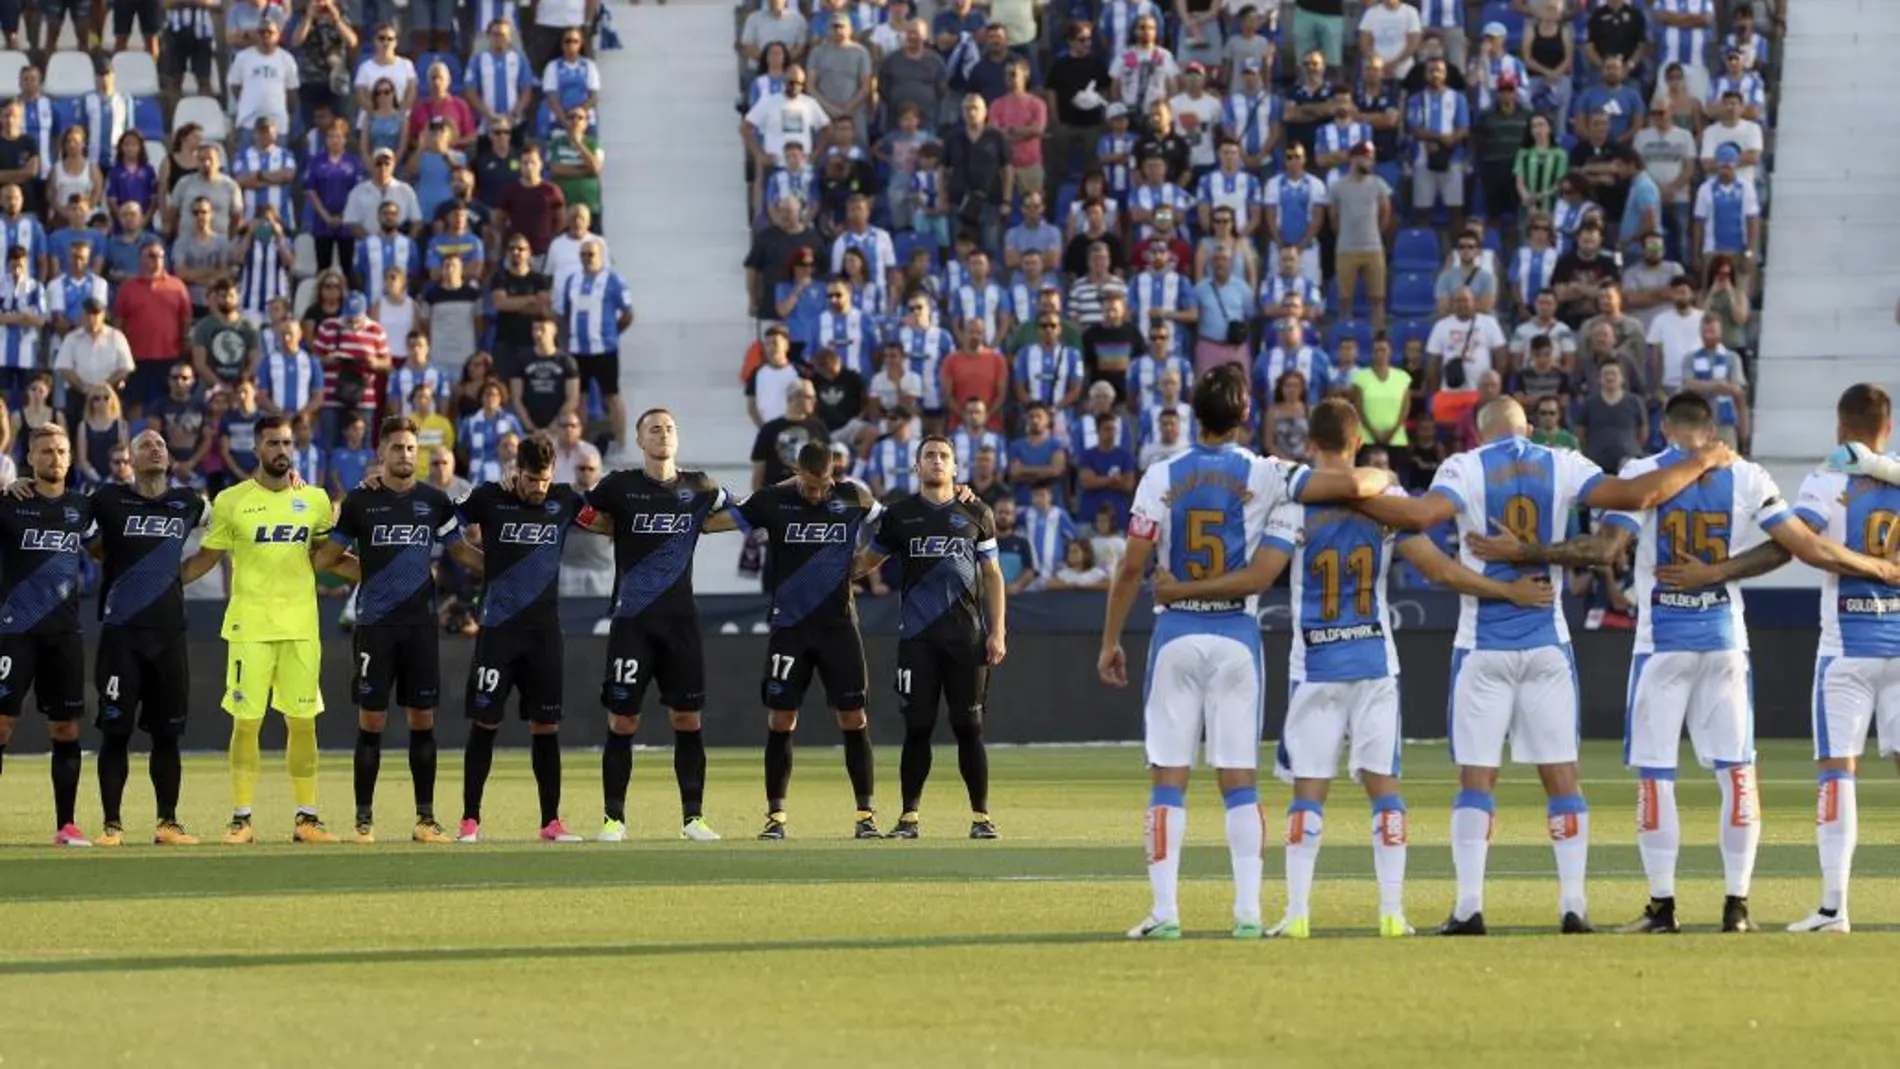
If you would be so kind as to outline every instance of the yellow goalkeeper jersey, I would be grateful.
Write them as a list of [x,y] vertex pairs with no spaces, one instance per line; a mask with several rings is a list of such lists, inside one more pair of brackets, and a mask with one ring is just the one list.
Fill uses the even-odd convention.
[[230,642],[263,642],[318,639],[317,598],[311,552],[333,527],[333,512],[327,493],[315,487],[274,491],[248,479],[225,490],[214,500],[210,527],[202,545],[229,553],[233,568],[232,586],[221,635]]

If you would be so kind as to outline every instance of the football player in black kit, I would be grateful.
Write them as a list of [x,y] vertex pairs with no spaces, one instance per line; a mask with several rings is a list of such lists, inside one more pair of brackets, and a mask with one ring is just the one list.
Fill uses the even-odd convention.
[[705,822],[702,809],[706,763],[701,717],[705,696],[705,660],[692,583],[693,555],[700,533],[735,530],[729,494],[705,472],[676,469],[678,430],[672,413],[654,408],[635,421],[636,440],[644,456],[643,469],[610,472],[584,498],[611,528],[617,575],[602,700],[610,718],[602,760],[604,819],[599,841],[618,842],[626,838],[626,800],[643,697],[654,682],[675,734],[674,764],[682,808],[681,838],[704,842],[721,838]]
[[479,633],[467,688],[467,714],[472,722],[465,755],[464,808],[457,842],[480,842],[481,801],[492,764],[496,736],[510,692],[519,690],[521,718],[531,721],[531,763],[540,801],[540,839],[552,842],[580,842],[560,820],[561,762],[558,733],[563,703],[564,645],[558,617],[560,559],[567,534],[576,525],[605,532],[573,487],[552,482],[553,444],[539,433],[520,442],[514,474],[504,483],[483,483],[459,507],[460,520],[478,530],[486,563]]
[[786,836],[785,798],[792,770],[793,736],[799,709],[814,674],[821,680],[843,735],[846,765],[856,800],[855,838],[881,839],[873,809],[874,765],[865,707],[867,682],[863,646],[853,596],[853,569],[860,533],[882,510],[867,487],[853,481],[833,481],[829,448],[820,442],[808,442],[798,450],[793,481],[764,487],[731,512],[742,531],[764,530],[768,539],[766,584],[771,593],[770,632],[762,691],[769,731],[764,764],[768,814],[759,839],[780,840]]
[[64,429],[51,423],[32,432],[26,450],[33,481],[33,496],[0,498],[0,756],[9,742],[29,690],[34,692],[39,709],[50,721],[52,783],[56,813],[54,845],[80,847],[92,845],[74,821],[81,766],[78,719],[85,706],[83,645],[78,616],[82,540],[93,524],[92,500],[67,488],[72,451]]
[[995,521],[989,507],[980,501],[959,501],[954,447],[947,438],[931,434],[921,442],[916,463],[920,492],[887,508],[857,570],[868,573],[889,557],[899,562],[902,569],[898,665],[895,681],[906,725],[900,770],[903,810],[890,838],[913,839],[920,837],[919,805],[932,760],[931,743],[940,703],[947,711],[972,812],[969,836],[974,839],[997,839],[997,831],[988,814],[988,771],[982,729],[989,668],[1001,662],[1006,654],[1005,580],[998,561]]
[[91,547],[103,562],[104,582],[98,600],[102,626],[97,645],[94,678],[98,699],[97,724],[103,735],[96,764],[105,826],[94,844],[113,847],[125,842],[121,805],[129,771],[129,743],[134,727],[144,730],[150,739],[149,771],[156,802],[155,844],[193,845],[199,842],[178,823],[176,811],[181,785],[180,737],[187,717],[190,677],[180,567],[188,533],[204,526],[210,509],[196,490],[171,484],[172,459],[163,435],[149,428],[132,440],[133,484],[104,483],[92,493],[96,534]]
[[357,621],[352,636],[354,682],[359,725],[354,762],[356,812],[355,842],[375,842],[372,807],[392,690],[405,712],[416,815],[411,839],[420,843],[448,843],[451,838],[435,818],[433,805],[437,763],[435,716],[440,694],[440,667],[432,557],[438,545],[474,574],[482,572],[483,554],[464,539],[454,505],[442,490],[417,480],[418,426],[411,418],[385,418],[379,432],[380,478],[347,494],[326,546],[317,553],[316,566],[320,572],[352,549],[360,561],[361,579],[356,591]]

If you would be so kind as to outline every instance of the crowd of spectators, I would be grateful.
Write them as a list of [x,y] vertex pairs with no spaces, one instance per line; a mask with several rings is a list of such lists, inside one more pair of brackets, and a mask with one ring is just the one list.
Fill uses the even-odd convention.
[[0,13],[8,51],[0,62],[18,92],[0,106],[0,227],[8,246],[0,297],[0,378],[9,416],[0,423],[0,451],[13,461],[31,428],[57,421],[72,431],[80,482],[109,480],[130,436],[149,424],[170,442],[179,480],[214,492],[252,474],[251,423],[261,413],[290,413],[298,423],[300,474],[339,495],[363,477],[381,415],[407,413],[422,423],[424,450],[450,459],[445,478],[492,479],[522,435],[544,430],[577,444],[562,453],[568,471],[625,441],[624,410],[618,397],[618,334],[633,317],[628,291],[599,232],[604,158],[597,135],[600,74],[593,57],[599,0],[457,3],[452,0],[191,0],[163,5],[101,0],[73,6],[71,47],[58,48],[67,4]]
[[935,11],[879,0],[763,1],[740,12],[740,136],[747,152],[753,243],[746,262],[749,306],[762,327],[740,374],[755,425],[754,485],[780,477],[804,441],[830,440],[839,467],[886,495],[914,490],[913,458],[922,433],[950,434],[961,470],[996,511],[1014,590],[1093,587],[1106,581],[1139,472],[1192,443],[1191,384],[1208,367],[1238,361],[1254,381],[1255,446],[1290,460],[1305,456],[1307,412],[1326,395],[1350,396],[1367,430],[1366,462],[1390,467],[1417,492],[1447,455],[1475,444],[1474,409],[1505,392],[1523,401],[1542,442],[1581,450],[1608,470],[1658,444],[1660,402],[1680,388],[1712,397],[1726,438],[1746,450],[1780,11],[1776,0],[1232,0],[939,3]]

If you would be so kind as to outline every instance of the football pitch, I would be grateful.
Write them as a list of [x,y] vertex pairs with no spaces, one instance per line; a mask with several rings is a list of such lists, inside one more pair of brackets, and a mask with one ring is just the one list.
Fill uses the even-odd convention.
[[[1147,792],[1139,749],[1125,746],[993,750],[993,810],[1003,841],[969,842],[953,750],[938,752],[920,841],[851,842],[851,806],[839,750],[800,751],[788,842],[758,843],[760,757],[750,749],[713,752],[706,814],[727,842],[680,843],[669,753],[637,755],[628,844],[559,846],[534,841],[534,793],[525,750],[499,754],[485,809],[484,845],[412,846],[402,732],[392,729],[380,796],[382,845],[292,846],[281,754],[267,754],[253,848],[52,850],[44,758],[10,757],[0,788],[0,968],[12,1009],[0,1031],[0,1066],[26,1066],[847,1066],[1704,1066],[1892,1065],[1900,787],[1887,764],[1864,766],[1851,937],[1784,935],[1818,900],[1807,744],[1770,742],[1761,754],[1765,832],[1752,903],[1763,934],[1720,937],[1721,863],[1713,845],[1717,790],[1684,754],[1681,937],[1555,936],[1555,881],[1540,792],[1530,770],[1507,770],[1490,861],[1489,939],[1378,940],[1365,800],[1350,782],[1335,788],[1307,943],[1229,940],[1230,891],[1217,792],[1204,777],[1190,791],[1181,943],[1129,943],[1120,934],[1148,908],[1140,833]],[[1583,765],[1594,816],[1590,890],[1593,919],[1605,930],[1637,914],[1647,895],[1634,845],[1633,791],[1611,743],[1588,743]],[[1407,913],[1422,930],[1442,919],[1452,899],[1446,816],[1455,783],[1440,743],[1405,751],[1413,835]],[[189,757],[181,815],[195,833],[216,840],[228,796],[222,756]],[[598,830],[598,755],[569,749],[564,813],[577,832]],[[333,830],[349,831],[349,756],[325,754],[322,795]],[[126,803],[130,840],[143,841],[151,791],[137,756]],[[446,760],[437,796],[445,824],[459,814],[459,761]],[[895,820],[896,749],[881,749],[882,820]],[[1278,917],[1282,852],[1270,833],[1265,913]],[[80,823],[92,832],[100,824],[89,754]],[[1274,831],[1287,793],[1276,784],[1262,791]]]

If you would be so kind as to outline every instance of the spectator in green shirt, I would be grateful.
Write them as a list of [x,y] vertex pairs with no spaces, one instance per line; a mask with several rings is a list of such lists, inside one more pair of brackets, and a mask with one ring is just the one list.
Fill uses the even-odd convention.
[[1516,153],[1514,166],[1518,195],[1527,215],[1548,213],[1557,188],[1569,168],[1568,154],[1556,144],[1553,126],[1547,116],[1537,115],[1530,118],[1528,140]]
[[1538,400],[1536,404],[1531,440],[1537,444],[1552,448],[1579,450],[1579,440],[1563,426],[1564,410],[1562,402],[1557,397],[1547,396]]
[[569,112],[566,126],[555,130],[549,140],[550,175],[563,194],[568,205],[585,204],[592,213],[595,232],[599,232],[602,216],[600,181],[604,164],[604,152],[600,147],[598,136],[589,127],[589,109],[577,108]]

